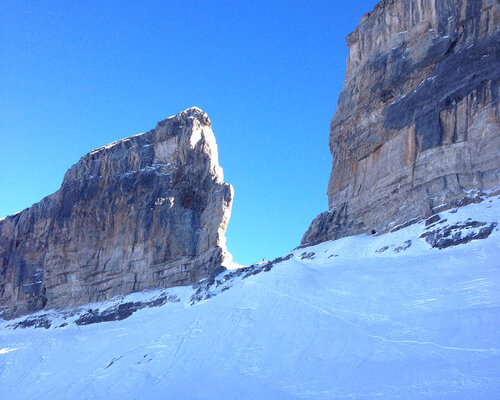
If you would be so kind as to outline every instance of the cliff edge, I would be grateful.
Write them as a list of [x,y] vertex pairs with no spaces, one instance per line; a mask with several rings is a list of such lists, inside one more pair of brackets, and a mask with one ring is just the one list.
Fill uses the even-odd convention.
[[362,18],[359,26],[346,38],[349,49],[345,82],[330,129],[330,150],[333,156],[331,177],[328,186],[329,211],[321,214],[314,220],[302,240],[303,246],[354,234],[384,232],[429,216],[438,211],[475,200],[471,192],[493,190],[500,188],[500,124],[498,107],[500,72],[500,2],[496,0],[384,0]]
[[217,148],[208,115],[197,108],[190,108],[157,124],[154,130],[111,143],[87,154],[68,170],[58,191],[19,213],[0,220],[0,317],[9,318],[43,309],[68,307],[103,300],[153,287],[166,287],[190,284],[217,273],[230,258],[225,247],[225,232],[230,216],[233,194],[232,186],[223,182],[223,174],[218,162]]

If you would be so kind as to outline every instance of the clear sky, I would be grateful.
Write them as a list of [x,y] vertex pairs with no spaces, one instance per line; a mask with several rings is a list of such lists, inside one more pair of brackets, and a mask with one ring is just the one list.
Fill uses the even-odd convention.
[[363,14],[374,8],[375,0],[288,1],[194,1],[190,0],[136,1],[13,1],[3,0],[0,22],[0,217],[20,211],[57,190],[67,169],[87,152],[113,141],[154,128],[156,122],[192,106],[201,107],[211,118],[226,182],[234,185],[235,193],[232,216],[227,234],[227,245],[236,262],[246,264],[283,255],[298,245],[313,218],[327,208],[326,189],[330,171],[331,157],[328,149],[329,127],[343,83],[348,52],[344,37],[355,28]]

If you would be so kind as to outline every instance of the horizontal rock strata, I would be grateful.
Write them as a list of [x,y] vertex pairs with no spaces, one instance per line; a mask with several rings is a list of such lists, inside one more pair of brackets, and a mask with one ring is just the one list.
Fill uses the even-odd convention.
[[349,50],[345,82],[331,126],[330,147],[333,158],[331,175],[328,187],[329,211],[319,215],[303,237],[302,244],[310,244],[364,232],[374,233],[385,232],[407,221],[425,218],[437,210],[456,205],[472,190],[494,190],[500,187],[500,124],[498,107],[500,72],[500,3],[496,0],[386,0],[380,2],[373,11],[363,17],[358,27],[347,39]]
[[208,116],[198,108],[192,108],[158,123],[154,130],[118,141],[90,152],[68,170],[59,190],[28,209],[0,220],[0,317],[8,318],[43,309],[68,307],[98,301],[148,288],[191,284],[203,278],[213,276],[231,256],[226,252],[224,235],[230,215],[233,193],[231,186],[223,182],[222,170],[218,164],[217,147]]

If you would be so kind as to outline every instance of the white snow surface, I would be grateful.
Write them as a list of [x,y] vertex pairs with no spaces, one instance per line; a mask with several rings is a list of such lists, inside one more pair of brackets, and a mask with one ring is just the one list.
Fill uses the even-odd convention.
[[[242,275],[226,279],[227,272],[217,278],[223,285],[211,288],[211,298],[191,304],[190,300],[196,288],[185,287],[141,293],[82,308],[102,309],[121,302],[151,300],[165,292],[180,300],[137,311],[127,319],[90,325],[76,325],[73,316],[65,320],[62,312],[49,313],[53,322],[50,328],[12,328],[13,321],[0,321],[0,399],[369,399],[500,399],[500,234],[497,226],[488,238],[440,250],[432,248],[420,235],[424,230],[423,222],[393,233],[377,236],[359,235],[296,250],[290,259],[276,264],[268,271],[246,277]],[[499,222],[500,199],[491,197],[478,204],[440,213],[444,225],[468,219],[487,222]],[[398,252],[393,251],[409,240],[412,246]],[[62,320],[69,324],[58,328]]]

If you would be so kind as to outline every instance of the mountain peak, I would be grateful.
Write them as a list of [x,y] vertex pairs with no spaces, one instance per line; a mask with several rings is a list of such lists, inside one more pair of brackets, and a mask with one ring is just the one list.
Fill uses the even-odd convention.
[[46,308],[67,307],[105,299],[149,288],[190,284],[214,274],[232,258],[225,248],[225,233],[231,210],[233,191],[231,186],[223,182],[223,174],[218,162],[217,147],[208,116],[200,108],[193,107],[159,122],[154,130],[119,140],[88,153],[69,169],[59,190],[26,210],[0,221],[0,257],[4,274],[0,282],[0,299],[5,308],[2,315],[6,318]]

